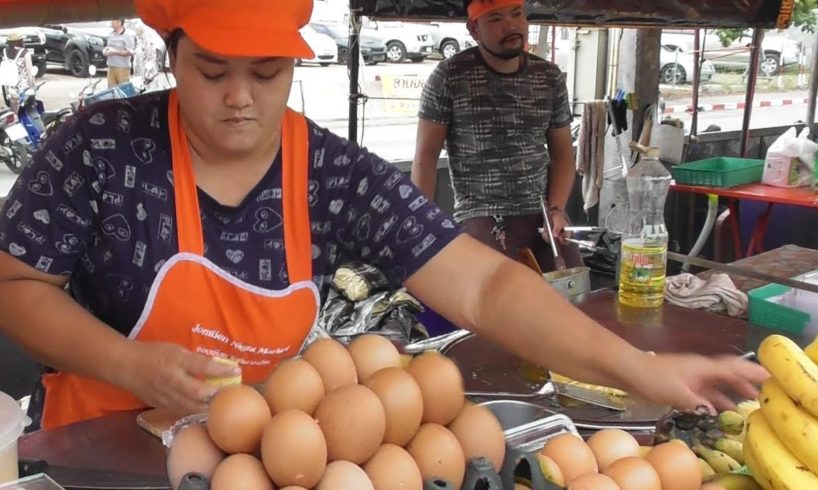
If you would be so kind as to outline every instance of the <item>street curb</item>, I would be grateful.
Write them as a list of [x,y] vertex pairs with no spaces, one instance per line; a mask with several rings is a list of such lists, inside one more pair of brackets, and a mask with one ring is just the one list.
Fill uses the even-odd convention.
[[[808,97],[802,98],[776,99],[755,101],[752,106],[755,108],[760,107],[779,107],[783,106],[808,104]],[[736,110],[742,110],[746,108],[746,102],[730,102],[732,103],[699,104],[699,112],[707,112]],[[664,114],[681,113],[688,113],[693,112],[693,105],[676,105],[674,106],[667,106],[664,111]]]

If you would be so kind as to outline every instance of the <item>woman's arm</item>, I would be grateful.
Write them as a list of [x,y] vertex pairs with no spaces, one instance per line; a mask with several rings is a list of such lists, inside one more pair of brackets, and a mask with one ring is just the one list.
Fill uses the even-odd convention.
[[691,408],[701,404],[716,406],[730,405],[726,392],[736,392],[745,397],[757,396],[756,386],[766,378],[766,373],[760,366],[734,358],[713,359],[692,355],[653,356],[634,347],[592,320],[565,300],[536,273],[464,235],[453,241],[406,281],[407,288],[422,301],[455,323],[483,335],[524,359],[578,380],[621,388],[659,403],[666,403],[682,408]]
[[68,278],[37,271],[5,252],[0,252],[0,331],[20,345],[37,360],[53,368],[105,381],[132,392],[149,405],[168,408],[178,413],[192,413],[204,410],[206,402],[213,393],[213,387],[196,378],[207,376],[219,377],[236,375],[229,366],[214,362],[205,356],[188,351],[174,344],[137,342],[131,341],[93,316],[70,297],[64,289]]

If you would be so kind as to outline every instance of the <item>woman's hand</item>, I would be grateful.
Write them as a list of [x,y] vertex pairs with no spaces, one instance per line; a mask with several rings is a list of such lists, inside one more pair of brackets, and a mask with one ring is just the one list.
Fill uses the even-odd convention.
[[215,393],[217,388],[205,382],[204,378],[215,377],[232,377],[241,375],[240,368],[217,362],[213,358],[192,352],[174,343],[132,341],[125,354],[125,359],[120,372],[115,374],[120,386],[131,392],[148,405],[153,407],[166,409],[181,415],[204,412],[210,399]]
[[734,396],[743,399],[756,399],[758,395],[758,388],[769,376],[766,370],[760,365],[735,356],[719,356],[711,358],[698,355],[684,354],[663,354],[654,356],[646,354],[643,367],[632,372],[628,390],[632,393],[658,404],[666,404],[679,409],[691,409],[702,405],[714,410],[732,409],[735,405]]

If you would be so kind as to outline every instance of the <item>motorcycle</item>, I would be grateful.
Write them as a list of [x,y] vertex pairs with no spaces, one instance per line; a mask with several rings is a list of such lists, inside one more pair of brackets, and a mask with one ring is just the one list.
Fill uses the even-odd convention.
[[19,120],[15,112],[7,108],[5,108],[0,111],[0,159],[13,173],[18,174],[29,164],[32,154],[30,150],[29,138],[28,133],[25,127]]

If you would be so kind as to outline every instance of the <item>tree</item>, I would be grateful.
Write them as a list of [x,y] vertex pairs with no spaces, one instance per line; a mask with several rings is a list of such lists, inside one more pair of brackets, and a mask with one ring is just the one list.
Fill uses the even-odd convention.
[[[818,7],[818,0],[795,0],[791,24],[796,27],[800,27],[803,32],[814,33],[816,25],[816,16],[815,12]],[[727,46],[737,39],[741,37],[745,30],[743,29],[720,29],[715,32],[723,45]]]

